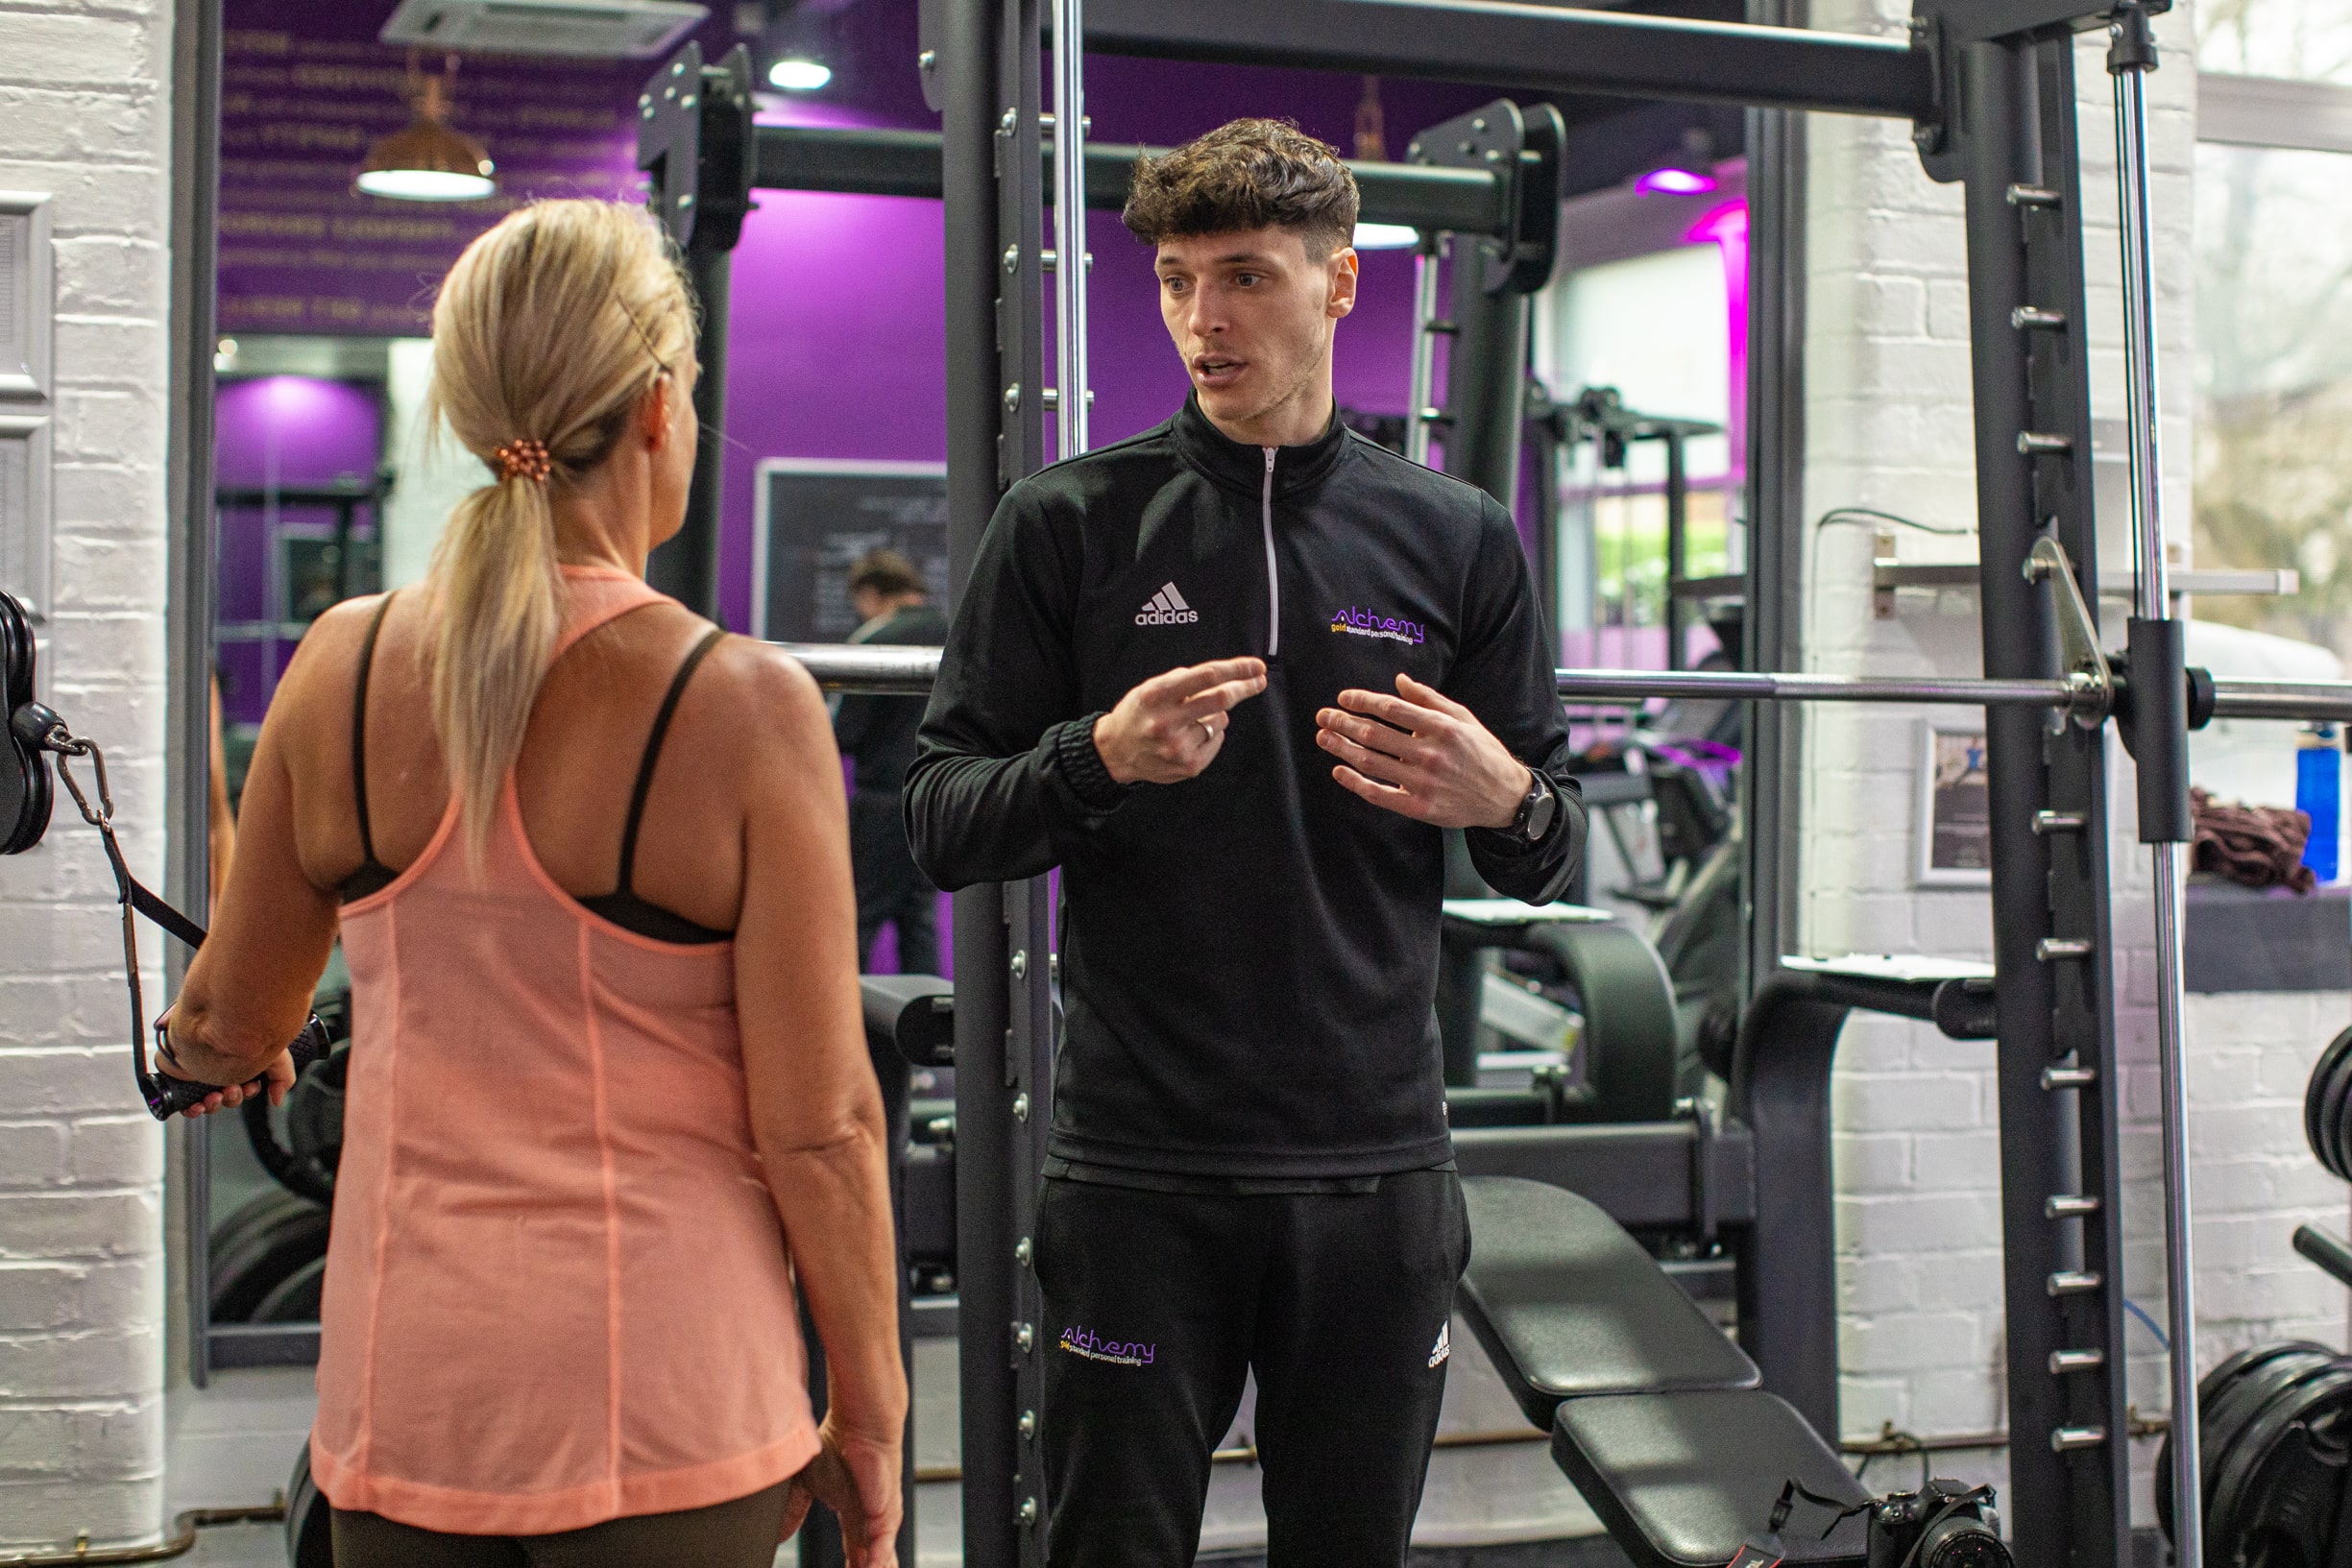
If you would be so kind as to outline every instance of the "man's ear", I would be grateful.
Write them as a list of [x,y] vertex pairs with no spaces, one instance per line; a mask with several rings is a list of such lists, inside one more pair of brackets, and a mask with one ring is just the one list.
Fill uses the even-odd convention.
[[1358,253],[1351,247],[1343,246],[1334,253],[1331,263],[1330,287],[1326,308],[1327,315],[1336,320],[1352,312],[1357,297],[1359,261]]

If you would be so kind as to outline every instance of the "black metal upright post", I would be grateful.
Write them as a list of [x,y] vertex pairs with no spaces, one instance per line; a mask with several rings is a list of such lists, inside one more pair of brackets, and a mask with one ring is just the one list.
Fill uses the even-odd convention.
[[[1745,575],[1739,667],[1762,672],[1800,669],[1804,568],[1806,115],[1786,110],[1752,109],[1747,113],[1749,251],[1746,412]],[[1797,929],[1799,810],[1803,787],[1800,705],[1748,704],[1742,724],[1742,996],[1751,996],[1772,977]],[[1806,0],[1747,0],[1745,20],[1753,24],[1804,28],[1808,20]]]
[[[1986,712],[1997,1001],[2010,1468],[2009,1510],[2021,1560],[2061,1568],[2110,1568],[2129,1535],[2110,946],[2107,920],[2103,732],[2039,710],[1996,707]],[[2068,549],[2090,603],[2097,603],[2079,198],[2071,33],[1964,44],[1956,155],[1965,185],[1971,302],[1984,673],[1990,678],[2058,675],[2056,583],[2027,580],[2026,556],[2047,532]]]
[[[969,888],[956,897],[958,1267],[964,1564],[971,1568],[1009,1568],[1042,1559],[1043,1499],[1036,1460],[1035,1355],[1041,1331],[1026,1246],[1034,1198],[1036,1143],[1050,1111],[1053,964],[1043,882]],[[951,602],[960,595],[999,496],[1042,462],[1042,223],[1038,0],[954,0],[947,6],[934,68],[941,83],[946,252]]]
[[639,166],[649,177],[648,206],[679,246],[698,312],[695,349],[699,369],[692,401],[701,435],[681,532],[654,551],[647,561],[648,582],[703,615],[717,618],[717,563],[723,490],[725,392],[732,253],[749,210],[758,159],[749,51],[740,44],[715,64],[705,64],[698,45],[689,43],[654,73],[639,99]]
[[[953,934],[956,984],[957,1228],[962,1558],[972,1568],[1012,1568],[1019,1558],[1013,1499],[1018,1441],[1006,1417],[1015,1399],[1005,1325],[1011,1315],[1013,1264],[1005,1233],[1013,1153],[1006,1072],[1007,949],[1002,887],[985,883],[955,894]],[[998,452],[1002,422],[997,302],[1001,287],[997,237],[998,50],[1006,7],[1001,0],[957,0],[947,7],[936,69],[942,91],[950,599],[958,602],[1003,487]]]
[[1687,495],[1686,433],[1678,422],[1668,422],[1661,436],[1667,462],[1664,495],[1666,528],[1663,616],[1667,644],[1664,668],[1675,671],[1684,667],[1683,607],[1685,600],[1678,591],[1687,571]]
[[1456,327],[1447,353],[1443,470],[1482,489],[1508,509],[1515,507],[1519,473],[1530,314],[1528,296],[1517,292],[1488,292],[1481,252],[1489,242],[1463,235],[1457,238],[1451,270],[1452,318]]
[[730,311],[732,251],[693,244],[685,253],[687,272],[699,309],[696,349],[699,369],[691,398],[699,433],[684,524],[677,535],[654,550],[647,562],[647,578],[652,585],[705,615],[716,618],[717,547],[722,508],[727,351]]

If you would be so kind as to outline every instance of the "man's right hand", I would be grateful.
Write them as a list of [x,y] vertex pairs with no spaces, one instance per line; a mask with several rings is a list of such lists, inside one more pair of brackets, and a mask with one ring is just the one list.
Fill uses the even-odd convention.
[[1267,680],[1265,661],[1252,656],[1177,668],[1139,684],[1094,725],[1093,741],[1110,776],[1120,784],[1178,783],[1199,776],[1220,753],[1232,708],[1265,690]]

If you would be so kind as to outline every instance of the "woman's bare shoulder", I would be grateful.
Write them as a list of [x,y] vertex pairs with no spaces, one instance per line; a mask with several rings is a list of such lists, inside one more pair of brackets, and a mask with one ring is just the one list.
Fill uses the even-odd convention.
[[697,677],[699,713],[692,715],[722,744],[740,744],[769,755],[778,747],[796,753],[813,748],[832,751],[831,720],[820,689],[805,668],[778,646],[751,638],[729,636],[713,648]]
[[325,610],[308,625],[271,702],[273,715],[283,712],[288,719],[306,720],[325,706],[348,707],[356,687],[358,666],[369,634],[390,594],[371,594],[345,600]]

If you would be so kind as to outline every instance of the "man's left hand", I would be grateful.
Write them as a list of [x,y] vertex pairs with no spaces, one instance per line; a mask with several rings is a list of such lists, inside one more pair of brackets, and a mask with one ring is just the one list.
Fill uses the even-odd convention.
[[1444,828],[1509,829],[1532,784],[1531,769],[1509,752],[1466,707],[1401,672],[1396,679],[1397,695],[1352,688],[1339,694],[1337,707],[1318,711],[1318,744],[1341,761],[1333,770],[1334,780],[1366,801],[1404,816]]

